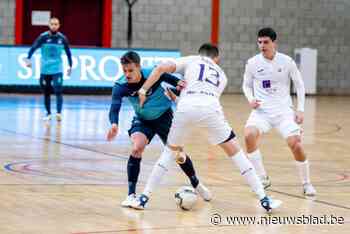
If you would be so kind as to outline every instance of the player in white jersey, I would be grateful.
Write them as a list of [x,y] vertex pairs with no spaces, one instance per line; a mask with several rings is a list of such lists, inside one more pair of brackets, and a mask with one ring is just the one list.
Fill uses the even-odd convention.
[[[272,128],[276,128],[286,141],[294,156],[302,180],[304,196],[313,196],[317,193],[310,181],[309,170],[309,163],[306,157],[301,141],[300,124],[302,124],[304,119],[304,112],[305,90],[303,81],[300,73],[293,59],[284,54],[277,52],[276,47],[276,32],[270,28],[263,28],[258,33],[258,45],[261,53],[249,59],[246,65],[244,74],[243,89],[245,95],[248,100],[251,107],[253,109],[246,123],[245,130],[245,141],[248,155],[263,183],[265,188],[269,187],[271,183],[264,168],[261,154],[258,148],[258,143],[262,134],[267,132]],[[290,81],[292,80],[297,92],[297,108],[294,112],[292,101],[290,94]]]
[[167,145],[151,174],[148,180],[143,193],[132,207],[143,210],[155,186],[160,183],[161,179],[169,168],[174,159],[179,163],[184,162],[185,157],[184,150],[184,140],[192,127],[197,127],[206,128],[209,133],[209,140],[211,144],[219,145],[232,160],[240,170],[241,174],[247,181],[251,188],[257,195],[262,206],[268,211],[279,206],[282,201],[273,200],[266,196],[263,186],[257,175],[253,166],[241,149],[238,142],[236,140],[235,135],[225,118],[219,99],[227,83],[227,79],[223,70],[217,65],[219,61],[219,52],[216,46],[209,44],[203,44],[199,50],[199,56],[191,56],[179,58],[173,62],[165,63],[160,65],[155,68],[149,78],[143,85],[139,92],[140,99],[143,103],[146,99],[145,95],[147,91],[159,78],[164,72],[173,73],[179,73],[183,75],[187,86],[182,90],[169,134]]

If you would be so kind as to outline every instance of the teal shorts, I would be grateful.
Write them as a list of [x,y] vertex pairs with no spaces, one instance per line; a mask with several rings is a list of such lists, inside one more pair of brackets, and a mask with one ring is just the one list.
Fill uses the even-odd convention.
[[144,120],[135,115],[134,120],[133,118],[132,123],[131,127],[128,132],[130,137],[133,133],[139,132],[144,134],[150,142],[156,134],[159,136],[163,143],[164,144],[166,144],[168,136],[172,122],[173,117],[173,113],[172,109],[168,109],[167,111],[162,114],[159,118],[152,120]]

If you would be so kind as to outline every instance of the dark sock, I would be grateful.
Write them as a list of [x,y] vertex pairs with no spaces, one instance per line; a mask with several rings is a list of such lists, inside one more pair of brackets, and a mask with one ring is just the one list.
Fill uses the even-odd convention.
[[57,101],[56,105],[57,113],[61,113],[62,109],[63,99],[62,93],[58,93],[60,94],[56,94],[56,103]]
[[184,163],[179,165],[184,172],[186,174],[190,181],[192,186],[195,188],[198,186],[199,182],[198,178],[197,177],[194,169],[193,164],[191,160],[188,155],[186,155],[186,159]]
[[47,115],[50,115],[51,114],[50,101],[50,94],[49,92],[45,92],[44,95],[44,102],[47,113]]
[[137,193],[136,192],[136,185],[137,183],[140,170],[140,166],[141,158],[136,158],[130,155],[127,165],[128,184],[128,195]]

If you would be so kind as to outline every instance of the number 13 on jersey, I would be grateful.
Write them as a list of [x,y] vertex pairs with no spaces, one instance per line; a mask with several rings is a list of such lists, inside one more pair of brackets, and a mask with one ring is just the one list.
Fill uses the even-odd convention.
[[214,68],[210,66],[203,64],[199,64],[200,68],[199,76],[198,81],[205,82],[215,86],[215,87],[219,87],[220,83],[220,75],[218,71]]

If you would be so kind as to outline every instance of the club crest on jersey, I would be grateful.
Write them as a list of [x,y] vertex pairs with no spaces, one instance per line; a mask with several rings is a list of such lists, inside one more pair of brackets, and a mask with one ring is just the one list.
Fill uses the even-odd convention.
[[279,67],[278,72],[282,72],[282,68],[280,68]]
[[62,44],[63,43],[62,39],[59,39],[58,42],[58,44]]

